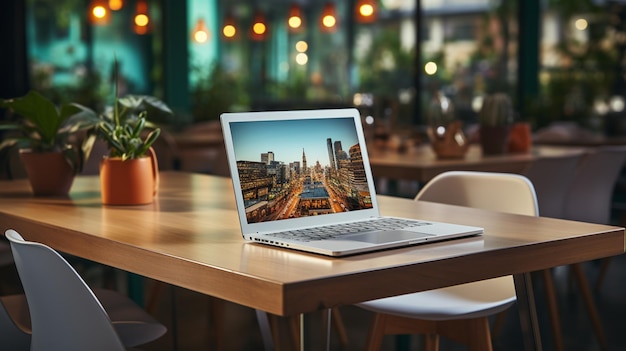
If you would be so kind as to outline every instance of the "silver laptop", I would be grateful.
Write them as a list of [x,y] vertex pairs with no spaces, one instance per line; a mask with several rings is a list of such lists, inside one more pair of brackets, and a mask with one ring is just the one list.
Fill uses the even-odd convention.
[[225,113],[220,115],[243,238],[249,241],[332,256],[342,256],[472,235],[482,234],[483,228],[451,224],[380,216],[359,112],[355,109],[342,109]]

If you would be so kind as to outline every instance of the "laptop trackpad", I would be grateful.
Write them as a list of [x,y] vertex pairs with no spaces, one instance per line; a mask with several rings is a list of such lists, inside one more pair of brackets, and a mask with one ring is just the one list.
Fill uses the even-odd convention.
[[375,244],[379,244],[399,241],[414,240],[426,240],[427,237],[431,237],[435,235],[404,230],[393,230],[391,231],[377,231],[357,234],[353,235],[343,236],[337,239],[365,242]]

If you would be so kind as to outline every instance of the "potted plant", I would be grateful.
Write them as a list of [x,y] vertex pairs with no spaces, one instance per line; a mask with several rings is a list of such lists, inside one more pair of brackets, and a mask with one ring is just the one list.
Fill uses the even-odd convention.
[[158,162],[152,146],[160,134],[160,130],[147,121],[147,115],[152,114],[173,114],[167,105],[155,97],[142,95],[128,95],[122,98],[116,98],[113,107],[102,115],[97,129],[99,137],[107,143],[109,150],[109,155],[102,160],[100,166],[101,194],[103,203],[109,205],[135,205],[152,203],[158,188]]
[[484,98],[482,106],[479,113],[480,133],[480,143],[482,148],[483,154],[488,155],[501,154],[506,153],[508,145],[509,132],[513,119],[513,109],[511,100],[507,94],[503,93],[495,93]]
[[0,129],[7,133],[8,137],[4,139],[0,145],[0,150],[5,151],[12,147],[18,147],[20,151],[20,156],[35,196],[64,196],[68,194],[76,174],[80,172],[90,152],[94,139],[79,134],[96,126],[100,122],[97,114],[92,110],[79,104],[73,103],[64,104],[58,107],[51,101],[36,91],[30,91],[25,96],[0,101],[0,107],[6,108],[19,117],[7,123],[0,124]]
[[455,110],[451,100],[441,94],[437,94],[430,103],[428,109],[428,126],[427,131],[431,146],[438,158],[461,158],[465,156],[469,146],[469,142],[464,134],[462,121],[456,118]]

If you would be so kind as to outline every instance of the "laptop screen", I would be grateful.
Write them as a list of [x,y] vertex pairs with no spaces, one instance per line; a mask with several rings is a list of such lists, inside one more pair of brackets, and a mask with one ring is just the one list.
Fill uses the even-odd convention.
[[[369,182],[369,163],[365,162],[363,148],[361,126],[353,115],[337,114],[333,117],[308,115],[300,119],[296,110],[291,118],[281,113],[278,119],[267,118],[239,120],[233,119],[227,123],[234,159],[230,163],[236,162],[236,172],[231,173],[238,181],[234,182],[245,210],[245,220],[248,224],[279,221],[309,217],[320,217],[369,209],[373,207],[371,192],[372,186]],[[329,110],[321,110],[323,115],[329,114]],[[267,111],[266,116],[273,114]]]

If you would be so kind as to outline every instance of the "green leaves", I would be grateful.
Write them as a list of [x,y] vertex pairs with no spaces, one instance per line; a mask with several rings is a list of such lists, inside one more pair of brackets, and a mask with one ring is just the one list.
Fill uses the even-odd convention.
[[88,153],[83,153],[78,146],[71,143],[69,137],[75,133],[93,128],[100,122],[96,113],[87,107],[75,103],[63,105],[59,108],[51,101],[36,91],[29,91],[25,96],[0,101],[0,107],[8,109],[19,118],[13,118],[10,123],[0,125],[0,129],[11,131],[0,145],[0,150],[14,146],[31,149],[36,152],[62,151],[73,166],[75,172],[79,172],[84,162],[80,157],[87,157]]
[[111,157],[120,157],[122,160],[133,159],[144,156],[159,136],[161,131],[158,127],[147,133],[146,128],[153,127],[147,120],[147,116],[152,113],[157,114],[171,115],[172,112],[167,105],[155,97],[142,95],[129,95],[122,98],[117,99],[116,104],[111,113],[104,115],[98,129],[99,134],[109,145]]
[[23,120],[31,125],[22,127],[27,130],[32,128],[32,131],[38,134],[41,144],[53,146],[58,130],[63,121],[63,117],[59,113],[56,106],[46,98],[34,91],[30,91],[27,95],[17,98],[3,101],[2,106],[9,108],[25,119]]

